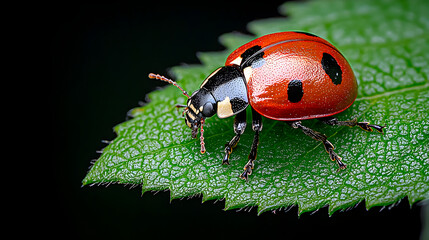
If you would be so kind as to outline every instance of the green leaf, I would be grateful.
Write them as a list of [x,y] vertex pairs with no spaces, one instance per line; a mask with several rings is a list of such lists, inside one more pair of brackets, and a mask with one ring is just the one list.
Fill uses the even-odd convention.
[[[349,208],[364,200],[367,208],[390,205],[407,196],[411,206],[415,202],[429,197],[429,79],[429,2],[425,0],[361,1],[332,0],[328,1],[310,1],[303,3],[288,3],[281,6],[280,11],[289,17],[260,20],[252,22],[248,25],[250,31],[257,36],[280,31],[297,30],[310,32],[329,40],[346,56],[354,70],[359,83],[358,98],[349,109],[338,115],[339,119],[346,120],[354,118],[387,125],[385,134],[368,133],[356,128],[327,126],[315,120],[304,121],[305,125],[326,134],[349,168],[338,173],[336,164],[331,162],[322,145],[282,122],[263,119],[264,129],[260,136],[260,145],[254,171],[247,183],[237,177],[246,163],[254,134],[249,126],[231,157],[229,166],[221,165],[224,144],[233,137],[233,118],[221,119],[214,117],[207,119],[205,127],[206,154],[199,154],[199,140],[191,138],[190,131],[173,105],[186,102],[186,98],[173,86],[149,94],[150,103],[143,107],[131,110],[134,118],[115,127],[117,137],[104,150],[83,181],[83,185],[109,183],[140,184],[143,192],[170,189],[172,199],[198,195],[202,195],[203,201],[225,198],[225,209],[240,208],[257,205],[259,213],[293,205],[299,205],[299,214],[315,210],[328,205],[330,215],[338,210]],[[172,71],[177,81],[188,91],[196,90],[205,77],[218,67],[223,65],[227,55],[237,47],[256,37],[231,32],[221,36],[219,41],[227,47],[226,51],[197,54],[203,65],[173,67]]]

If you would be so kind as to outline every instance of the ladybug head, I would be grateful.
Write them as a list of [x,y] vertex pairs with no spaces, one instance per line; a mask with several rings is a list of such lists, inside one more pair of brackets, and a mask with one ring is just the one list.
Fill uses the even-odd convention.
[[204,89],[200,89],[196,91],[190,97],[187,92],[175,82],[163,76],[156,74],[151,73],[148,78],[156,79],[167,82],[175,86],[180,89],[187,98],[188,96],[187,105],[183,112],[185,118],[185,122],[188,127],[192,129],[192,138],[196,138],[200,128],[201,133],[200,137],[201,153],[205,153],[205,147],[203,134],[204,130],[203,127],[206,117],[212,117],[216,111],[216,102],[212,95]]

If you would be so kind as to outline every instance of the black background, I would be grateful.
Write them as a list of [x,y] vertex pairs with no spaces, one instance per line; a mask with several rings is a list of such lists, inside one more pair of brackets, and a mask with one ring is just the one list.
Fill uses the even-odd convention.
[[147,93],[164,84],[156,81],[149,81],[146,76],[150,72],[168,75],[168,68],[176,65],[198,63],[196,51],[216,51],[224,49],[218,42],[218,35],[233,31],[246,32],[246,23],[256,19],[280,16],[276,8],[284,1],[271,1],[256,5],[250,2],[226,2],[210,1],[197,4],[163,2],[134,4],[69,4],[45,7],[43,24],[48,30],[46,41],[49,46],[49,62],[51,81],[50,119],[52,148],[49,170],[53,178],[48,187],[50,195],[38,209],[42,223],[38,230],[42,234],[60,238],[87,239],[98,239],[166,237],[237,237],[241,238],[278,235],[288,239],[305,238],[341,239],[345,238],[386,239],[405,236],[409,239],[418,239],[421,227],[420,213],[421,207],[417,204],[410,209],[407,198],[391,210],[375,207],[367,211],[363,203],[346,212],[338,212],[329,218],[326,207],[313,214],[305,213],[298,219],[296,206],[287,212],[267,213],[257,216],[255,208],[249,211],[223,211],[224,201],[209,201],[201,204],[201,197],[169,201],[169,192],[147,193],[142,196],[140,188],[112,184],[108,187],[81,187],[81,182],[87,172],[91,160],[99,157],[96,151],[106,146],[100,141],[114,139],[113,126],[126,120],[126,112],[144,100]]

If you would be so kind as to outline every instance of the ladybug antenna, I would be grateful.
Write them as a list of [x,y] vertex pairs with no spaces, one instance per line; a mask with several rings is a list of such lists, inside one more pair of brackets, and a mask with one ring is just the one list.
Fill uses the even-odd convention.
[[191,98],[190,97],[186,91],[174,81],[158,74],[151,73],[147,76],[152,79],[157,79],[166,82],[175,86],[182,91],[182,92],[187,98]]
[[205,122],[204,118],[202,118],[201,121],[201,131],[200,140],[200,144],[201,148],[200,151],[203,155],[206,152],[204,140],[203,134],[204,132],[203,126]]

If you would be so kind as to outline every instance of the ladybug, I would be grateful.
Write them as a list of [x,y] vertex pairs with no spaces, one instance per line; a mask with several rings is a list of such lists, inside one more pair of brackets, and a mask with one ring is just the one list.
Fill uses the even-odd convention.
[[252,114],[252,129],[255,133],[247,163],[239,177],[246,180],[252,172],[259,142],[259,135],[263,128],[262,117],[280,121],[285,121],[293,128],[302,130],[304,134],[322,143],[331,160],[336,162],[340,170],[345,169],[346,165],[338,154],[334,152],[334,147],[325,135],[309,128],[302,124],[301,120],[318,119],[329,125],[348,126],[358,126],[367,132],[375,130],[382,133],[385,126],[375,125],[364,122],[359,122],[355,119],[347,121],[341,121],[332,116],[345,110],[353,104],[357,95],[357,82],[351,67],[339,50],[327,41],[313,34],[302,32],[291,31],[270,34],[260,37],[238,48],[229,55],[224,66],[217,69],[204,80],[200,88],[190,96],[175,82],[162,76],[150,73],[148,77],[165,81],[178,87],[188,99],[186,105],[176,105],[180,107],[185,107],[183,113],[186,125],[192,129],[192,137],[196,139],[199,129],[201,132],[200,137],[201,153],[205,152],[203,129],[205,119],[216,114],[220,118],[235,116],[233,127],[235,135],[225,146],[222,164],[229,164],[230,155],[238,143],[246,127],[246,108],[250,106]]

